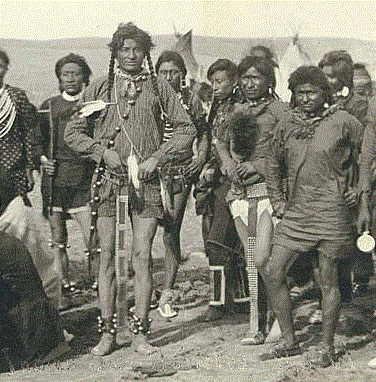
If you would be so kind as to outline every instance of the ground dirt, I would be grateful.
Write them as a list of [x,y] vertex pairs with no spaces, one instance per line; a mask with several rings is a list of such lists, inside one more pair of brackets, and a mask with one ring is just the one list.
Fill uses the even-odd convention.
[[[151,312],[152,324],[151,343],[158,347],[158,353],[148,356],[142,356],[133,352],[128,343],[124,346],[116,348],[112,354],[101,358],[92,356],[89,350],[99,341],[99,335],[96,330],[96,317],[99,312],[97,299],[94,292],[86,291],[72,299],[70,308],[62,312],[63,326],[76,337],[70,342],[71,350],[60,360],[47,365],[20,370],[12,374],[1,374],[0,381],[19,382],[33,381],[40,382],[45,381],[116,382],[141,380],[167,382],[228,382],[233,381],[246,382],[335,382],[376,382],[376,372],[367,367],[368,360],[376,356],[376,341],[370,330],[373,326],[372,317],[369,329],[348,319],[347,325],[351,328],[336,335],[337,349],[342,349],[342,355],[338,361],[326,369],[315,368],[309,361],[305,353],[294,357],[264,361],[260,361],[257,356],[268,351],[272,344],[266,344],[259,346],[241,346],[240,341],[247,333],[249,327],[247,314],[233,312],[221,320],[210,323],[200,323],[197,318],[206,310],[208,283],[208,273],[205,260],[200,254],[193,254],[181,267],[175,293],[175,302],[179,315],[169,321],[160,317],[155,309]],[[308,319],[317,306],[317,302],[306,291],[306,297],[301,299],[297,305],[295,320],[302,348],[306,350],[311,345],[317,343],[320,326],[308,324]],[[374,294],[376,289],[354,302],[372,311],[375,303]],[[163,278],[161,271],[163,264],[160,260],[155,262],[155,278],[157,286]],[[75,263],[73,268],[80,274],[85,273],[81,263]]]
[[[376,372],[367,366],[368,361],[376,355],[376,336],[371,333],[375,326],[373,315],[376,305],[376,284],[373,279],[370,292],[354,301],[370,319],[366,323],[357,321],[350,313],[336,336],[336,344],[342,355],[333,365],[325,369],[314,367],[308,360],[306,351],[310,345],[317,343],[321,326],[308,324],[308,319],[317,306],[314,294],[306,292],[297,299],[295,321],[301,345],[304,351],[303,355],[260,362],[258,356],[270,349],[272,343],[256,346],[242,346],[240,341],[248,332],[248,314],[236,308],[222,320],[202,324],[198,319],[207,307],[209,285],[207,261],[200,251],[200,226],[193,209],[187,213],[182,232],[183,254],[186,259],[179,272],[174,298],[178,316],[168,321],[160,317],[155,309],[151,311],[152,324],[150,342],[158,348],[158,352],[150,356],[142,356],[133,352],[128,343],[123,347],[119,347],[110,355],[103,357],[91,356],[90,349],[100,340],[96,328],[96,318],[99,313],[97,294],[88,289],[87,266],[83,256],[82,241],[76,227],[71,222],[69,226],[71,246],[70,251],[72,276],[84,290],[67,301],[66,309],[61,314],[64,327],[75,337],[70,343],[71,350],[62,358],[47,365],[26,368],[13,373],[1,374],[0,381],[13,382],[74,382],[118,382],[146,380],[152,382],[319,382],[376,382]],[[156,288],[163,282],[163,250],[159,232],[154,249],[154,277]],[[130,303],[132,303],[132,288],[130,284]]]

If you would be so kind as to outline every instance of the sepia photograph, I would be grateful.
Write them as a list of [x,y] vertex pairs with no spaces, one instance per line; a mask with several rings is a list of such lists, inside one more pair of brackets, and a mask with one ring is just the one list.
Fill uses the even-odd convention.
[[376,382],[376,1],[353,1],[119,0],[2,0],[0,18],[0,382],[233,382]]

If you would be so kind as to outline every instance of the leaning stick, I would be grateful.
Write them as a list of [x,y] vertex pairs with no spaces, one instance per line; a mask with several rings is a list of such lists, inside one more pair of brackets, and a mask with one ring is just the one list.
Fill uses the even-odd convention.
[[[54,128],[52,112],[52,107],[51,100],[48,100],[48,109],[44,110],[39,110],[40,113],[48,113],[49,121],[49,142],[48,159],[52,161],[54,160]],[[48,195],[48,209],[49,215],[52,215],[53,201],[53,175],[52,175],[47,179],[49,179],[48,186],[49,190]]]

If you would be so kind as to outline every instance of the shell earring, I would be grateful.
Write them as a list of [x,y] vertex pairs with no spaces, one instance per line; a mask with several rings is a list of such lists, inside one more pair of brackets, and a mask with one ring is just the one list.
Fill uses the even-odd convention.
[[344,97],[347,97],[348,96],[350,91],[349,92],[349,88],[346,86],[344,86],[341,91],[341,95]]

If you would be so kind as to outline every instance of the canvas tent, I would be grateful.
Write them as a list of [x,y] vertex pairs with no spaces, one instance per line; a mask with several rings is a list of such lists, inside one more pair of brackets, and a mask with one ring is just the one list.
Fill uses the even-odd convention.
[[299,40],[298,34],[296,34],[291,40],[289,44],[282,57],[278,61],[279,68],[276,72],[277,82],[276,93],[280,96],[283,101],[289,102],[291,97],[291,93],[288,89],[288,79],[292,72],[296,70],[299,66],[311,64],[311,60],[308,54],[304,52]]
[[189,80],[193,80],[197,82],[201,82],[203,77],[204,73],[203,67],[198,64],[193,52],[192,41],[192,36],[193,34],[191,29],[187,33],[181,34],[175,31],[174,35],[176,40],[171,49],[178,52],[183,58],[188,72],[187,76]]

